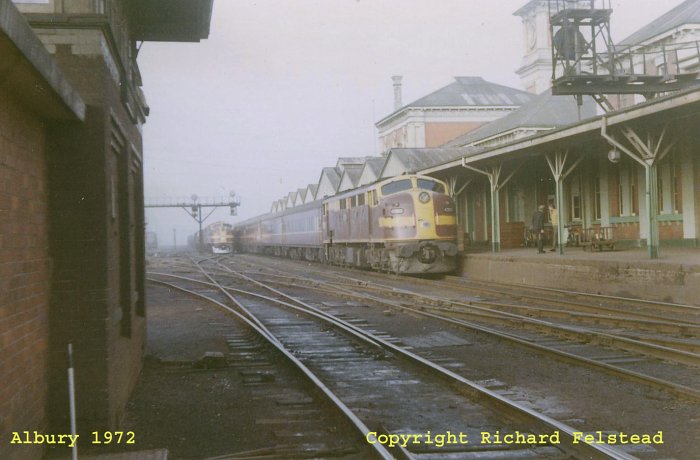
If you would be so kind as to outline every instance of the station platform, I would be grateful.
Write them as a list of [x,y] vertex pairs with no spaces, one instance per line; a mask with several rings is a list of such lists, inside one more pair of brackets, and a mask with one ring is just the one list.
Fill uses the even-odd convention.
[[640,248],[598,252],[589,252],[577,247],[565,248],[564,255],[548,251],[538,255],[536,248],[505,249],[498,253],[471,251],[464,254],[461,275],[477,281],[486,281],[563,289],[693,305],[700,306],[700,248],[661,248],[659,259],[650,260],[646,249]]

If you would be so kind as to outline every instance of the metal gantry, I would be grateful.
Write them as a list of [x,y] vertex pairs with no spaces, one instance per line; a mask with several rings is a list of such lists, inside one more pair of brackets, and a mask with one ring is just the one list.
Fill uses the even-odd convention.
[[[234,217],[237,213],[237,207],[240,206],[240,200],[232,190],[228,197],[207,197],[201,198],[196,195],[192,195],[189,199],[181,198],[171,198],[147,199],[144,205],[145,208],[181,208],[199,224],[198,241],[198,249],[200,250],[204,247],[203,238],[202,225],[211,215],[217,208],[226,207],[230,207],[230,214]],[[206,208],[212,208],[205,216],[203,211]]]
[[552,95],[575,95],[581,104],[581,95],[591,95],[607,112],[614,108],[606,98],[605,94],[639,94],[648,99],[663,93],[680,90],[697,84],[697,64],[700,60],[700,43],[694,41],[683,43],[635,44],[615,45],[611,39],[610,22],[612,11],[610,0],[549,0],[550,30],[552,41]]

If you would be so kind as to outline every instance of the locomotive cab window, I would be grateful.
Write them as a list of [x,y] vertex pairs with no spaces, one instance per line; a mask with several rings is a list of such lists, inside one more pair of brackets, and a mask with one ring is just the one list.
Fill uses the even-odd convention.
[[412,189],[413,187],[411,179],[404,179],[400,180],[386,184],[386,185],[382,186],[382,194],[384,196],[400,192]]
[[445,187],[440,183],[432,180],[417,178],[417,187],[420,189],[432,191],[439,193],[445,193]]

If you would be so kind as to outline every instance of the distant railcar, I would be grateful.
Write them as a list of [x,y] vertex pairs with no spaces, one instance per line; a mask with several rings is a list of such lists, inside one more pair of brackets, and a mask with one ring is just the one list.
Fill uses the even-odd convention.
[[234,241],[232,225],[224,222],[216,222],[207,226],[202,232],[201,241],[198,231],[188,240],[193,248],[197,248],[201,244],[200,250],[207,250],[217,254],[226,254],[231,253]]
[[454,270],[457,255],[455,205],[444,182],[425,176],[407,175],[389,179],[300,206],[250,219],[236,226],[234,231],[239,249],[244,252],[262,253],[405,274],[442,273]]

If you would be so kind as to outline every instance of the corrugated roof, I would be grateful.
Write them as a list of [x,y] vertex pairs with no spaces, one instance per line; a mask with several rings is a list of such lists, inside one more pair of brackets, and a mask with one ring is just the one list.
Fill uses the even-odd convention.
[[357,185],[359,178],[361,174],[363,165],[347,165],[344,171],[344,175],[348,176],[353,186]]
[[[504,117],[498,119],[461,136],[447,143],[442,147],[458,147],[468,145],[519,128],[554,128],[579,121],[577,105],[575,99],[569,96],[553,96],[548,89],[529,102]],[[596,103],[588,96],[584,96],[584,103],[581,109],[581,119],[589,118],[596,116]]]
[[321,176],[323,177],[325,175],[329,180],[332,186],[337,190],[338,186],[340,182],[340,176],[337,171],[335,167],[323,167]]
[[395,148],[390,150],[387,162],[388,163],[390,157],[396,158],[403,164],[407,172],[411,173],[456,159],[464,155],[466,150],[455,148]]
[[341,168],[342,170],[345,165],[362,165],[365,161],[371,157],[362,156],[364,157],[339,157],[336,164],[336,168]]
[[687,0],[671,10],[640,29],[618,43],[618,45],[627,46],[638,44],[665,32],[676,28],[685,24],[700,24],[700,0]]
[[370,169],[370,170],[376,177],[380,174],[383,167],[386,162],[387,157],[378,157],[376,158],[371,158],[366,161],[366,167]]

